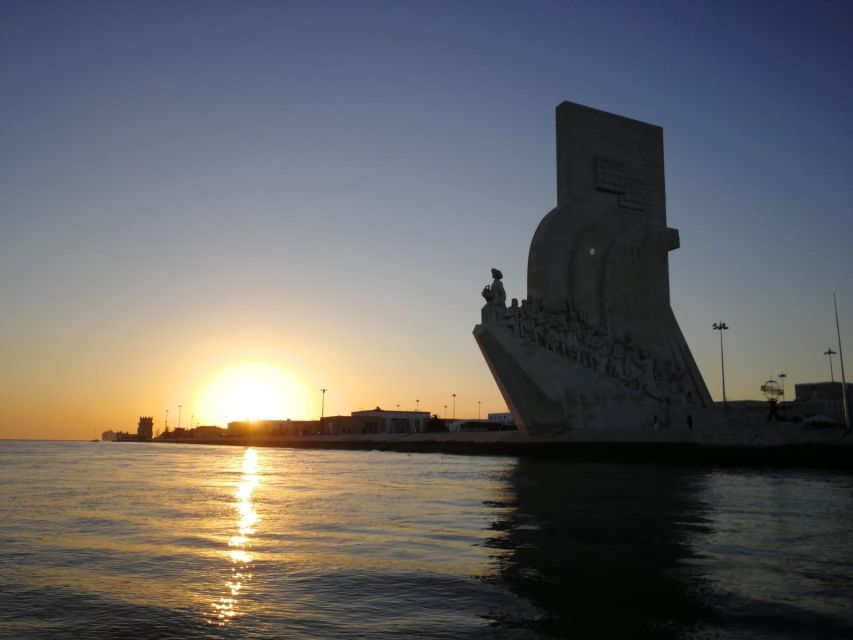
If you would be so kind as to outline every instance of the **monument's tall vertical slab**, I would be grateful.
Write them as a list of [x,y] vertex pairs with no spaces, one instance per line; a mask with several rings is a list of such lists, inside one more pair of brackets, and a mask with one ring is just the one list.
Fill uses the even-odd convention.
[[625,428],[657,421],[670,422],[683,413],[697,412],[711,405],[710,396],[670,308],[668,252],[679,246],[678,231],[667,228],[662,128],[565,101],[557,107],[557,205],[539,224],[529,248],[527,296],[519,306],[515,301],[508,307],[490,294],[499,284],[498,280],[484,291],[487,302],[474,335],[517,422],[533,434],[577,427]]

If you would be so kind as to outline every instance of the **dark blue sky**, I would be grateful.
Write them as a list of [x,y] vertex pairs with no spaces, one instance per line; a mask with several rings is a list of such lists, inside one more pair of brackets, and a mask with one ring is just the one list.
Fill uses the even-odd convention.
[[[4,412],[14,421],[25,420],[22,406],[39,398],[44,421],[69,412],[81,423],[106,423],[188,401],[210,369],[233,360],[272,359],[302,376],[307,387],[328,386],[332,412],[415,401],[438,412],[455,391],[462,414],[473,415],[478,398],[490,411],[504,408],[471,336],[490,266],[502,267],[509,296],[524,297],[528,243],[539,220],[555,203],[553,108],[568,99],[664,127],[669,224],[681,232],[682,248],[670,255],[673,307],[713,393],[719,397],[717,319],[729,322],[727,388],[733,397],[757,397],[761,382],[785,369],[789,384],[829,377],[823,351],[834,342],[831,293],[837,290],[843,319],[853,328],[851,233],[853,229],[853,5],[849,2],[4,2],[0,8],[0,185],[0,301],[4,307],[2,334]],[[853,354],[853,329],[844,334]]]

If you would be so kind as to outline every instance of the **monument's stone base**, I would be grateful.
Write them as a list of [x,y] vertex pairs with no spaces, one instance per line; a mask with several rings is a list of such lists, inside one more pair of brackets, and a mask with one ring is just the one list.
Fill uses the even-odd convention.
[[498,325],[480,324],[474,328],[474,336],[493,375],[520,429],[534,437],[559,434],[568,430],[593,429],[620,431],[683,428],[688,430],[695,424],[723,426],[727,421],[720,410],[695,404],[687,404],[681,396],[668,402],[657,399],[641,388],[632,389],[621,379],[599,374],[576,361],[557,354],[531,341],[519,338],[508,329]]

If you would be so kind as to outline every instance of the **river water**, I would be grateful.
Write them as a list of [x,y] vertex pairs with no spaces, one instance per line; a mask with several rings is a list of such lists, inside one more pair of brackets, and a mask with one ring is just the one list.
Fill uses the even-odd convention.
[[789,470],[701,469],[664,465],[586,463],[521,458],[122,443],[0,441],[0,638],[853,638],[853,473]]

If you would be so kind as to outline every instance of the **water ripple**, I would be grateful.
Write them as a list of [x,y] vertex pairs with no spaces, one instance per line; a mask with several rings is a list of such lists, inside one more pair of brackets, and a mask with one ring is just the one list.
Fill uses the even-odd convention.
[[611,465],[490,457],[142,444],[0,442],[0,638],[24,638],[645,638],[853,637],[853,478],[850,474],[811,472],[706,471],[658,465]]

